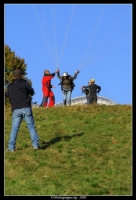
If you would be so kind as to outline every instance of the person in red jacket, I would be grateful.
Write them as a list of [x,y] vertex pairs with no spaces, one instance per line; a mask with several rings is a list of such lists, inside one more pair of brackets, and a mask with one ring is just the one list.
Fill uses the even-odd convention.
[[[53,107],[55,104],[55,98],[54,94],[51,89],[52,88],[56,88],[52,85],[51,84],[51,79],[54,78],[55,74],[56,73],[50,73],[50,71],[48,70],[44,70],[44,75],[42,79],[42,86],[43,98],[42,102],[40,106],[45,107]],[[48,100],[49,98],[49,102],[48,104]]]

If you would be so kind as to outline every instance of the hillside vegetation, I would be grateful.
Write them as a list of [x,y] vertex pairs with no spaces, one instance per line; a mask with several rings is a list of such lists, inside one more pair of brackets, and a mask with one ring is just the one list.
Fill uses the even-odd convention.
[[[92,195],[132,195],[132,120],[131,105],[76,105],[69,107],[37,108],[33,108],[33,112],[36,126],[40,141],[41,150],[33,150],[31,144],[29,132],[24,121],[22,123],[18,135],[16,149],[16,153],[5,152],[5,195],[46,195],[44,196],[63,195],[67,196],[72,195],[80,196],[83,195],[87,196]],[[10,108],[5,108],[5,149],[7,148],[11,129],[11,118],[12,114]]]

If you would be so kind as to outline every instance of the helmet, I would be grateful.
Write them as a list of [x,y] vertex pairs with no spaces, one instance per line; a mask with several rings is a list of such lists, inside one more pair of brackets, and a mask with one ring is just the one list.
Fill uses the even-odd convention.
[[93,83],[95,82],[95,79],[91,79],[90,82]]
[[63,76],[68,76],[68,74],[69,73],[65,72],[64,71]]

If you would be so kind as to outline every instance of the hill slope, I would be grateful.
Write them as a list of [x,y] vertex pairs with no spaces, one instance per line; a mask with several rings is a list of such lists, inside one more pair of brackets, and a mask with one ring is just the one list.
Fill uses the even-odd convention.
[[[18,150],[14,153],[5,153],[5,195],[44,195],[48,196],[55,195],[86,195],[132,195],[132,130],[131,123],[132,117],[130,105],[114,105],[110,106],[104,105],[76,105],[69,107],[37,108],[33,109],[36,127],[40,138],[40,143],[41,149],[37,151],[34,151],[31,146],[31,142],[28,130],[24,121],[22,123],[18,134],[16,150]],[[11,112],[9,108],[5,108],[5,149],[7,148],[11,126]]]

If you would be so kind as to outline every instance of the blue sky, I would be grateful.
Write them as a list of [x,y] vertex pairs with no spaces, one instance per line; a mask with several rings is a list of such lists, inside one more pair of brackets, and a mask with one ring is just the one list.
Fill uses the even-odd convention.
[[[44,70],[49,69],[51,73],[55,72],[58,67],[61,75],[65,72],[73,76],[76,70],[80,70],[77,79],[74,81],[76,86],[72,94],[72,98],[79,96],[84,96],[81,92],[81,86],[86,86],[89,80],[93,78],[95,79],[97,85],[100,85],[102,89],[99,95],[110,99],[119,104],[132,104],[132,4],[4,4],[4,44],[8,45],[17,56],[24,59],[27,66],[27,77],[32,80],[33,87],[35,91],[33,102],[41,103],[43,95],[41,82]],[[52,80],[52,85],[57,86],[51,90],[54,92],[56,103],[62,102],[62,93],[59,84],[59,80],[56,75]]]

